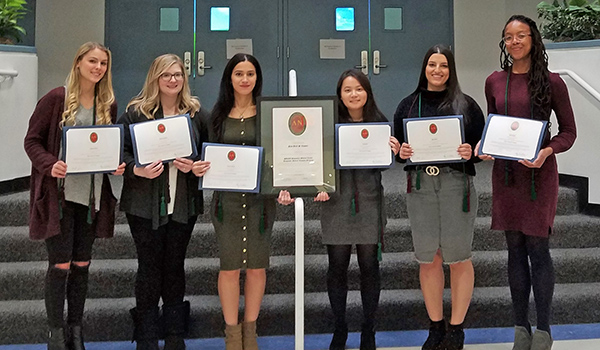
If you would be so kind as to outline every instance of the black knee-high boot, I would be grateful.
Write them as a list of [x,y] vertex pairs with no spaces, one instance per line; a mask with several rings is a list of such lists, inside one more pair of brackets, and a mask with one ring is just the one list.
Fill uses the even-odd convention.
[[172,305],[163,305],[163,313],[162,317],[165,336],[165,343],[164,350],[186,350],[184,339],[188,332],[190,309],[190,304],[188,300],[181,303]]
[[82,322],[88,287],[89,266],[79,266],[75,264],[72,264],[70,274],[68,279],[67,288],[68,316],[67,320],[69,328],[67,343],[70,350],[85,350],[82,329]]
[[133,340],[136,341],[136,350],[159,350],[158,341],[159,335],[158,312],[158,307],[153,308],[146,310],[139,310],[137,307],[129,310],[134,322],[134,333]]
[[66,286],[69,270],[57,268],[51,265],[48,269],[45,281],[45,303],[49,327],[50,329],[48,341],[48,350],[66,350],[64,334],[64,307],[66,290]]

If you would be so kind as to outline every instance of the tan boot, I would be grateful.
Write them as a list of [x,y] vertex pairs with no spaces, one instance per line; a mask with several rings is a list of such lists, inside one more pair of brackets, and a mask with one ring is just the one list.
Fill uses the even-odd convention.
[[242,343],[242,327],[241,323],[233,326],[229,325],[226,325],[225,334],[225,340],[226,350],[243,350]]
[[256,321],[251,322],[243,322],[242,326],[243,348],[245,350],[259,350],[257,342],[256,325]]

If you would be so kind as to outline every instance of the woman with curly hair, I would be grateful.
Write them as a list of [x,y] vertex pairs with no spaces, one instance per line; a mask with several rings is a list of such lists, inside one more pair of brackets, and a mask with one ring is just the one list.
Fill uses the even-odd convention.
[[[186,346],[183,339],[187,332],[190,309],[189,302],[183,300],[186,286],[184,264],[187,248],[198,215],[203,211],[203,192],[198,190],[198,180],[192,172],[193,159],[182,158],[166,163],[159,159],[146,166],[136,167],[129,125],[136,123],[189,113],[192,121],[193,139],[198,149],[207,138],[207,129],[203,119],[208,117],[208,113],[202,109],[197,98],[191,96],[187,75],[182,60],[174,54],[166,54],[156,58],[151,65],[141,92],[128,104],[127,111],[118,119],[125,127],[124,156],[126,164],[120,209],[125,212],[136,247],[138,258],[138,268],[135,285],[136,306],[131,312],[135,324],[134,336],[138,350],[158,350],[159,333],[165,334],[165,350],[184,350]],[[164,329],[159,332],[158,313],[158,303],[162,297]]]
[[[32,164],[31,179],[29,228],[31,239],[44,239],[48,253],[49,265],[45,281],[45,303],[49,327],[48,350],[84,349],[82,322],[88,285],[88,278],[93,244],[96,237],[105,238],[112,237],[114,232],[114,213],[116,203],[107,174],[67,174],[68,164],[59,159],[63,126],[113,125],[117,111],[112,85],[111,66],[111,52],[99,43],[87,42],[78,49],[64,87],[57,87],[40,99],[30,119],[24,146]],[[65,326],[64,316],[65,296],[68,304],[68,315]],[[112,174],[121,175],[124,169],[123,164]]]
[[[493,205],[492,210],[492,229],[505,231],[508,253],[508,274],[515,321],[515,340],[513,350],[546,350],[552,347],[550,324],[551,305],[555,282],[553,265],[549,250],[549,240],[557,207],[558,185],[558,175],[555,154],[566,151],[573,145],[576,137],[576,127],[567,88],[564,82],[557,74],[549,72],[547,55],[536,23],[530,18],[520,15],[514,15],[507,22],[502,32],[502,38],[500,42],[502,71],[493,72],[486,80],[485,91],[489,113],[549,121],[551,111],[555,112],[558,123],[558,134],[551,138],[549,129],[545,133],[543,143],[537,158],[532,161],[526,160],[512,161],[495,159],[492,174]],[[538,327],[532,337],[529,321],[529,297],[533,286]],[[494,159],[487,155],[479,155],[484,160]]]

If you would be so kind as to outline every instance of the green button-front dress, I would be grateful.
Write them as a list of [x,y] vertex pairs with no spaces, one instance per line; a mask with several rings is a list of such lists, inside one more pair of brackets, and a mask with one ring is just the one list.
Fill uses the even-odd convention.
[[[211,217],[216,233],[219,247],[220,265],[220,270],[253,269],[267,268],[269,264],[270,246],[270,238],[275,217],[275,198],[253,193],[227,192],[214,192],[211,208]],[[256,116],[239,119],[225,118],[223,139],[225,144],[249,145],[256,146]],[[261,234],[261,226],[265,228]],[[260,225],[262,219],[265,225]]]

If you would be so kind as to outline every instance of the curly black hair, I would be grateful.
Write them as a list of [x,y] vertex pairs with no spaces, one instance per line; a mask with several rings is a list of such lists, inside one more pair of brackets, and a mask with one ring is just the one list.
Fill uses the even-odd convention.
[[[542,38],[535,21],[528,17],[521,15],[513,15],[507,21],[502,31],[502,38],[504,38],[506,26],[513,21],[517,21],[525,24],[530,27],[532,44],[530,54],[530,68],[528,74],[528,89],[533,110],[533,118],[547,120],[551,112],[551,97],[548,64],[548,58]],[[513,63],[512,57],[507,53],[505,42],[501,39],[499,45],[501,50],[500,59],[500,64],[502,69],[509,72]]]

